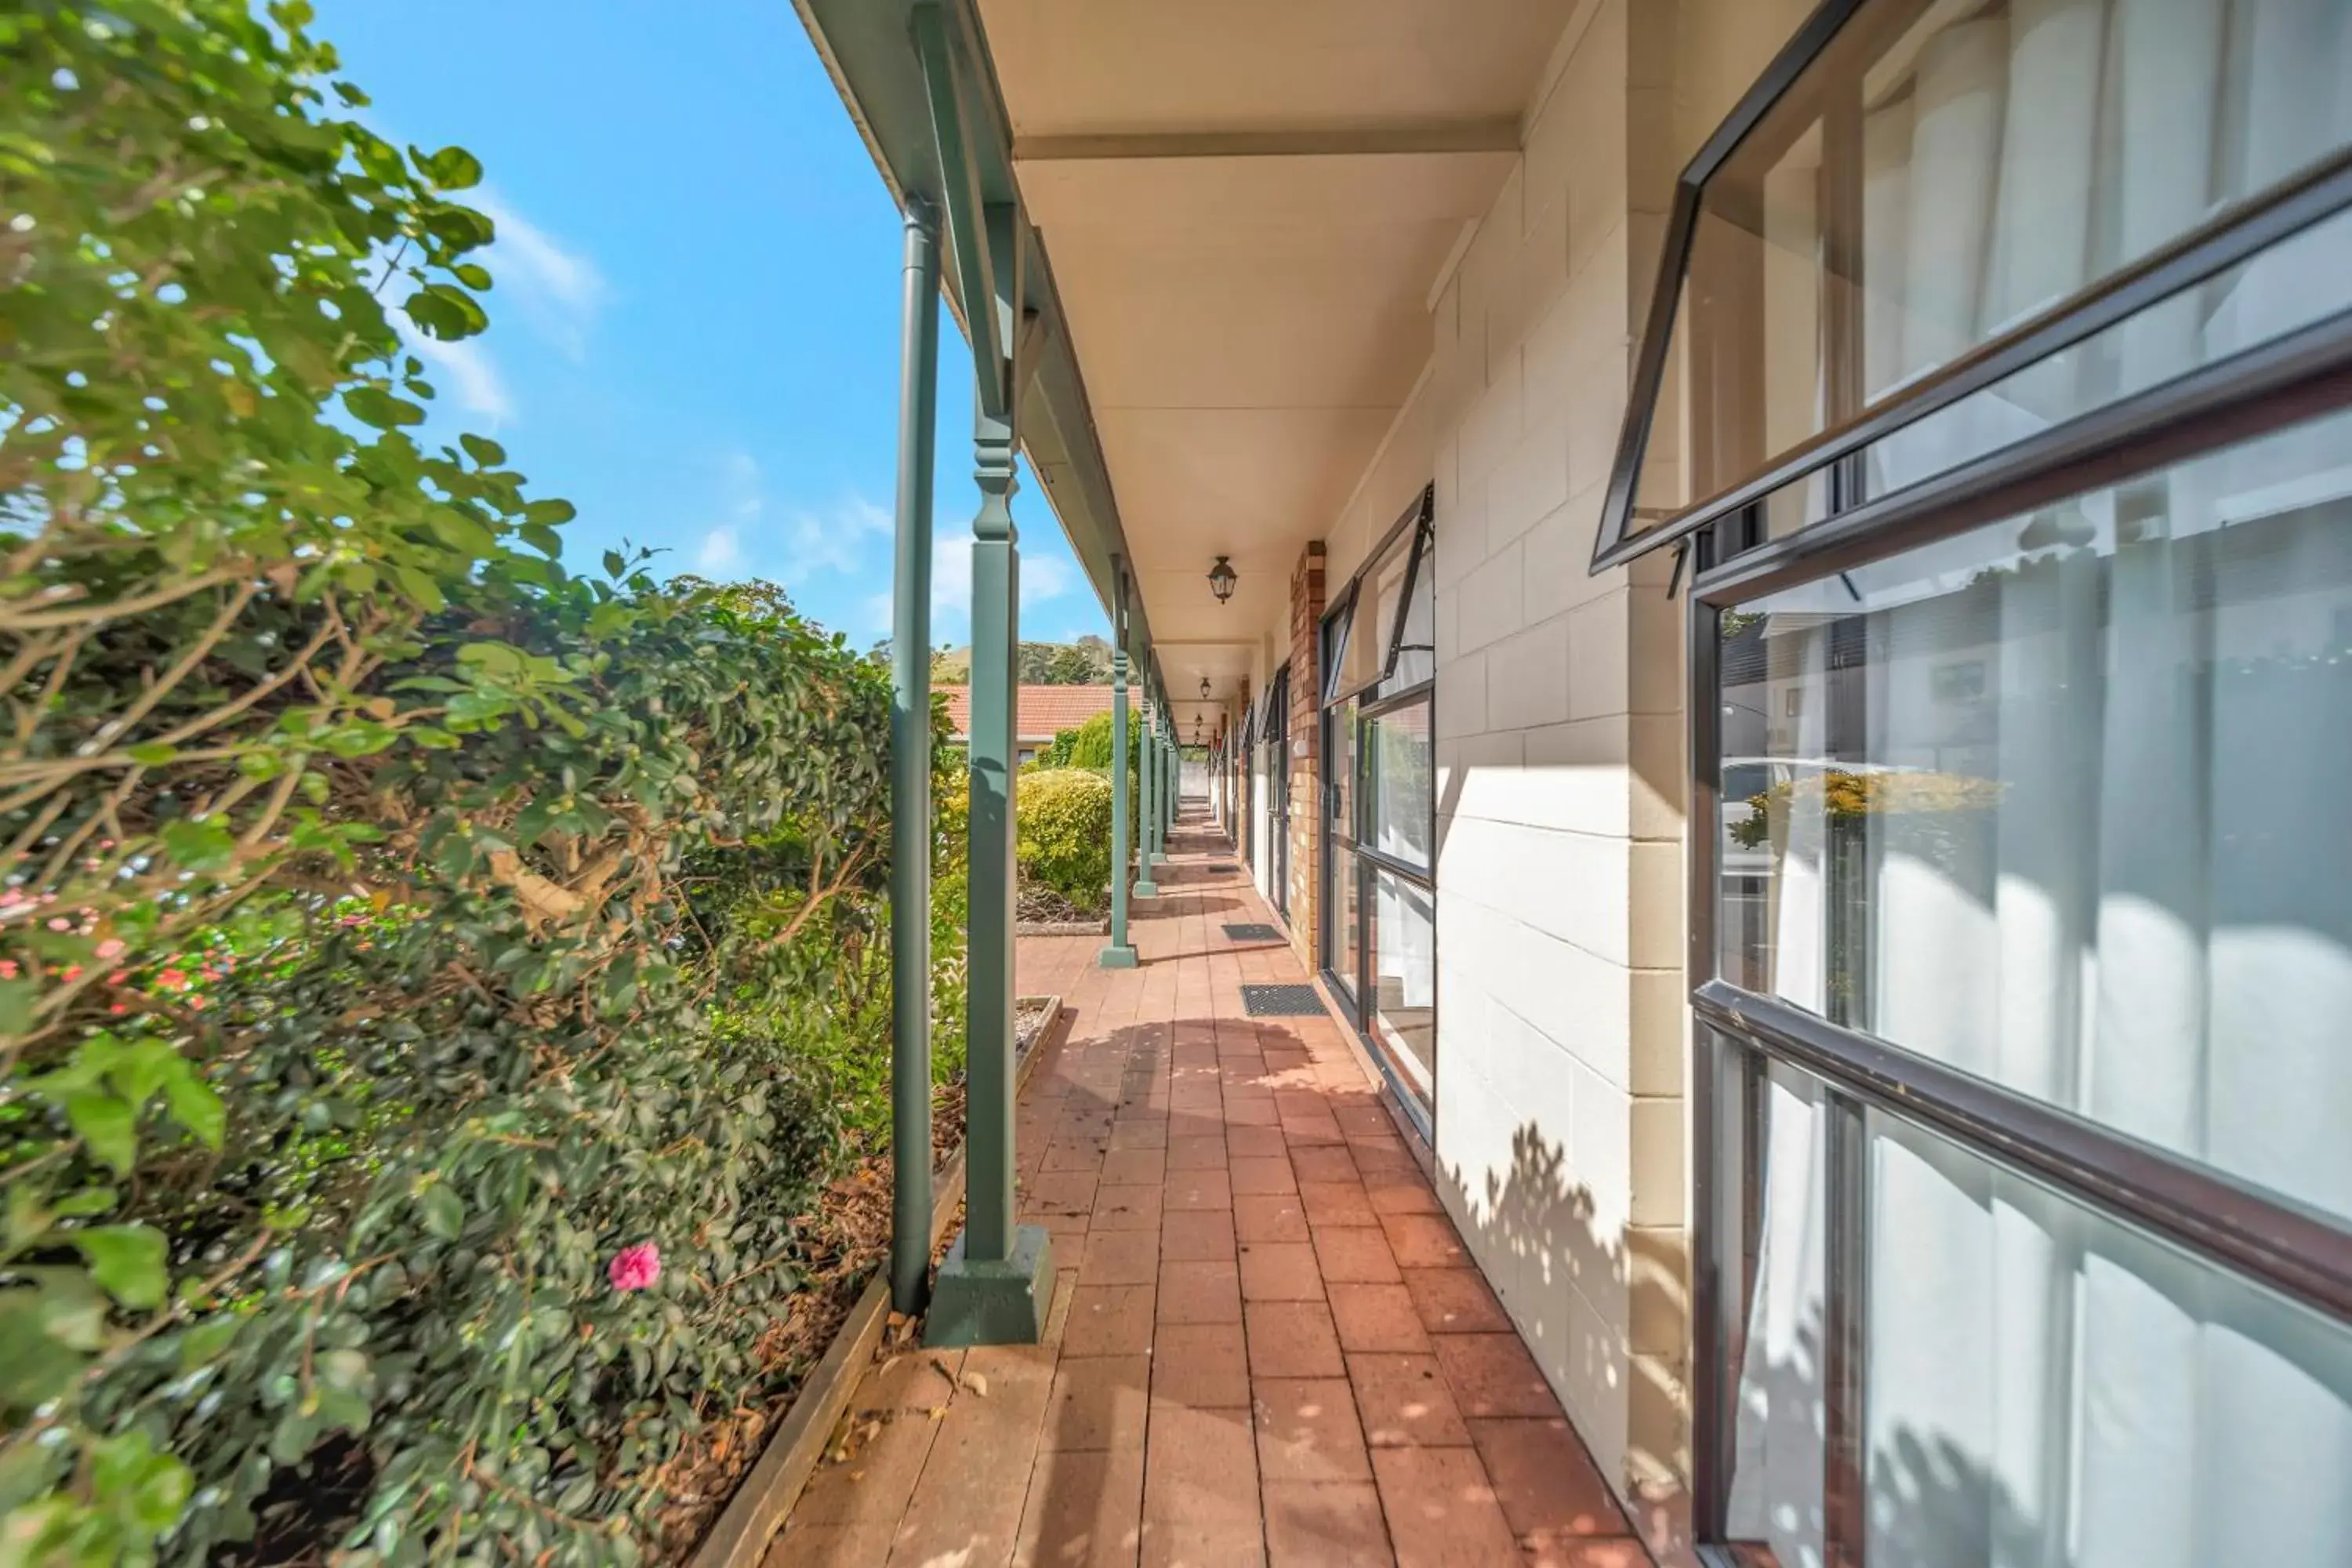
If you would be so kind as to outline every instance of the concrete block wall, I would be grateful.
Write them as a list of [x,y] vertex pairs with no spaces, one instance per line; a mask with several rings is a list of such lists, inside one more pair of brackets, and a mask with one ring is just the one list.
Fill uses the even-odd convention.
[[[1570,25],[1525,124],[1523,153],[1433,305],[1431,362],[1342,513],[1325,528],[1328,582],[1339,584],[1425,482],[1435,482],[1438,1018],[1434,1148],[1440,1193],[1585,1440],[1663,1561],[1685,1561],[1690,1448],[1684,826],[1686,766],[1682,602],[1668,596],[1672,558],[1663,554],[1596,578],[1587,572],[1677,174],[1808,11],[1811,0],[1588,0]],[[1293,584],[1294,725],[1311,713],[1312,627]],[[1663,413],[1667,461],[1680,410]]]
[[1665,560],[1595,578],[1587,574],[1673,184],[1675,5],[1602,0],[1584,12],[1556,80],[1528,123],[1525,152],[1436,304],[1432,396],[1438,528],[1436,722],[1440,805],[1437,1163],[1457,1221],[1601,1465],[1630,1503],[1668,1497],[1688,1471],[1682,821],[1684,734],[1680,603],[1668,597]]

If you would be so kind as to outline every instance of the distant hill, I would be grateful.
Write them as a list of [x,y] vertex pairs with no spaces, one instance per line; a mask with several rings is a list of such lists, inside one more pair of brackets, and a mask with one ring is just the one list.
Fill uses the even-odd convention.
[[[1033,685],[1097,685],[1110,680],[1111,651],[1105,638],[1088,636],[1071,643],[1024,642],[1020,645],[1018,681]],[[933,654],[931,678],[935,685],[969,683],[971,647],[964,646],[940,649]]]

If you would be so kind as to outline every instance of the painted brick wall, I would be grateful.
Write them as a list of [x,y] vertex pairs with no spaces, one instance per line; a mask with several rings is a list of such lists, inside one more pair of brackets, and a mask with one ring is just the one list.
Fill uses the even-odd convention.
[[1596,578],[1587,573],[1675,169],[1674,57],[1678,6],[1652,0],[1600,0],[1528,129],[1525,152],[1436,304],[1431,397],[1438,527],[1439,1026],[1436,1142],[1442,1193],[1601,1467],[1630,1502],[1670,1498],[1688,1468],[1683,946],[1681,605],[1667,596],[1664,558]]
[[1288,921],[1292,944],[1311,972],[1318,966],[1314,949],[1319,882],[1317,873],[1321,823],[1318,804],[1319,752],[1318,630],[1325,605],[1326,552],[1321,541],[1307,543],[1291,574],[1288,637],[1288,730],[1290,758],[1290,850]]

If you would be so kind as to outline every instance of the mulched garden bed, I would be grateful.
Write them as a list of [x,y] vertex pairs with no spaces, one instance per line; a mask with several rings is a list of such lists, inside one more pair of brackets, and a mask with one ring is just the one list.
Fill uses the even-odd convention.
[[[814,1212],[800,1223],[807,1260],[802,1290],[793,1297],[789,1311],[754,1347],[761,1384],[769,1392],[740,1404],[730,1417],[711,1421],[671,1464],[668,1506],[661,1515],[662,1562],[684,1563],[760,1457],[768,1435],[785,1419],[806,1377],[821,1360],[869,1279],[887,1261],[892,1223],[893,1159],[887,1151],[864,1156],[825,1190]],[[962,1143],[967,1089],[961,1077],[935,1091],[933,1101],[933,1172],[942,1170]],[[1016,1015],[1016,1059],[1031,1049],[1054,1015],[1043,998],[1024,998]],[[902,1340],[913,1326],[893,1317],[891,1337]],[[943,1254],[956,1226],[937,1250]]]
[[1018,889],[1016,904],[1016,935],[1099,934],[1108,929],[1105,910],[1082,906],[1055,889],[1024,886]]

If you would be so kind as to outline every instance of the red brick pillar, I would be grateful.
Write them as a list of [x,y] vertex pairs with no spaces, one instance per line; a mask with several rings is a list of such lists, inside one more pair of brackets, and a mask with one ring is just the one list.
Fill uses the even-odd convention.
[[1290,757],[1289,923],[1293,946],[1311,972],[1318,964],[1315,944],[1321,825],[1319,778],[1319,676],[1318,645],[1325,593],[1325,549],[1321,541],[1307,542],[1293,572],[1290,588],[1291,604],[1288,729]]

